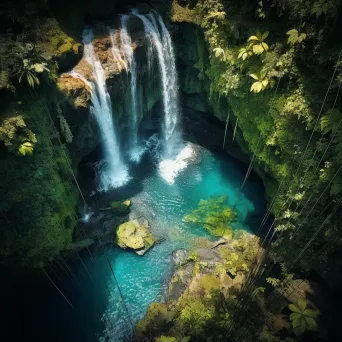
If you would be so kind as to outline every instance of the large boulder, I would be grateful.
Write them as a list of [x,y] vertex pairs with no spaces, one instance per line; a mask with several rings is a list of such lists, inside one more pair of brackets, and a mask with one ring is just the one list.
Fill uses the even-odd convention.
[[180,249],[176,251],[175,250],[172,254],[172,257],[173,261],[176,266],[180,266],[187,261],[189,254],[189,252],[184,249]]
[[128,200],[120,201],[111,201],[110,204],[111,212],[112,210],[113,214],[120,216],[126,215],[129,213],[129,209],[131,206],[131,200],[127,199]]
[[155,238],[149,230],[149,226],[147,221],[145,220],[139,222],[138,220],[131,220],[120,225],[116,230],[116,236],[115,243],[119,246],[124,249],[129,248],[135,251],[139,255],[143,255],[147,250],[153,246],[155,242]]
[[168,293],[168,299],[171,300],[177,300],[184,292],[192,281],[194,272],[195,264],[193,261],[189,261],[178,269],[173,276],[169,284]]
[[70,74],[62,74],[60,78],[58,79],[57,84],[59,90],[64,94],[65,94],[68,100],[74,108],[87,108],[89,104],[91,96],[91,87],[84,81],[80,78],[74,77]]

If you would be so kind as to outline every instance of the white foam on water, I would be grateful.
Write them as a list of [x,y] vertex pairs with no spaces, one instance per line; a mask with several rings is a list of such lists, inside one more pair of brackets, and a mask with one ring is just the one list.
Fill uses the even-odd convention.
[[191,144],[187,144],[179,153],[174,159],[166,159],[161,161],[159,165],[159,172],[162,178],[170,185],[174,184],[177,177],[183,170],[185,170],[188,165],[193,159],[195,156],[195,150]]

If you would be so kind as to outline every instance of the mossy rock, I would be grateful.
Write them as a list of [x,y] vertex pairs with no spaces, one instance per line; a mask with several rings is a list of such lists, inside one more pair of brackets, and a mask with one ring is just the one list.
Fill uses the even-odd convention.
[[62,54],[67,53],[72,51],[73,45],[71,42],[67,41],[65,41],[62,45],[58,47],[58,51]]
[[75,43],[77,44],[73,44],[72,48],[74,53],[76,54],[80,54],[83,53],[83,45],[79,43]]
[[59,70],[67,70],[71,69],[81,60],[83,49],[82,50],[82,45],[73,41],[72,38],[66,38],[58,47],[56,56],[59,66]]
[[165,327],[170,323],[175,316],[176,312],[173,310],[169,309],[167,305],[163,303],[152,302],[150,305],[144,318],[139,321],[136,327],[135,333],[136,341],[146,341],[145,337],[150,335],[150,332],[154,330],[156,327],[161,326]]
[[119,226],[116,230],[116,236],[115,243],[119,246],[124,249],[129,248],[134,250],[137,254],[142,255],[150,248],[155,244],[155,238],[149,230],[147,221],[143,221],[141,224],[138,220],[133,220],[124,223]]
[[120,201],[112,201],[109,203],[110,207],[111,208],[113,213],[120,216],[123,215],[127,215],[128,212],[131,205],[131,200],[127,199],[128,200]]
[[126,209],[130,207],[131,205],[131,200],[127,199],[128,200],[120,201],[111,201],[110,203],[110,207],[114,209],[121,208],[126,208]]

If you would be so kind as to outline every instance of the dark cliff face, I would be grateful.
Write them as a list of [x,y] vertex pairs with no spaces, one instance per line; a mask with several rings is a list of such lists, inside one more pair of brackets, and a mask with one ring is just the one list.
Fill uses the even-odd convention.
[[[209,59],[209,52],[205,42],[204,33],[202,29],[192,24],[184,23],[173,23],[171,27],[177,59],[178,72],[180,80],[180,88],[186,134],[190,140],[211,149],[215,150],[222,149],[225,132],[225,127],[224,122],[229,112],[229,105],[227,99],[223,97],[215,105],[210,101],[208,92],[210,80],[206,77],[200,75],[201,68],[200,63],[207,63]],[[235,158],[245,163],[249,162],[248,158],[243,152],[238,143],[232,141],[233,135],[233,128],[230,124],[227,128],[224,150]]]

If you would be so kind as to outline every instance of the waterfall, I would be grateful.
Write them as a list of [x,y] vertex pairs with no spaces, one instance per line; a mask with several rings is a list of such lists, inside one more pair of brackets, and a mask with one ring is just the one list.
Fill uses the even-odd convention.
[[179,120],[179,116],[180,116],[178,92],[179,90],[177,73],[175,59],[170,35],[161,17],[157,13],[149,14],[140,14],[137,10],[133,10],[133,14],[143,21],[145,33],[148,38],[155,49],[157,53],[158,60],[161,77],[163,94],[164,120],[162,127],[164,155],[164,158],[174,157],[178,153],[182,143]]
[[97,121],[101,133],[101,137],[105,160],[99,165],[99,190],[104,191],[114,187],[119,187],[123,185],[129,180],[128,171],[122,160],[117,132],[114,122],[110,96],[107,90],[105,76],[101,63],[95,53],[92,42],[93,38],[93,34],[91,29],[87,29],[83,31],[84,56],[88,63],[93,67],[91,101],[92,103],[91,110]]
[[112,46],[112,54],[115,62],[117,63],[118,67],[121,65],[127,70],[128,67],[126,62],[122,59],[119,47],[118,46],[118,36],[116,31],[112,29],[109,28],[109,32],[111,40]]
[[139,107],[137,89],[137,67],[131,38],[128,32],[128,23],[129,15],[121,15],[121,28],[120,32],[121,44],[121,49],[128,64],[127,72],[130,71],[130,106],[131,118],[130,125],[129,148],[129,152],[131,160],[135,161],[139,161],[141,155],[143,151],[138,145],[138,124],[139,126],[138,113]]

